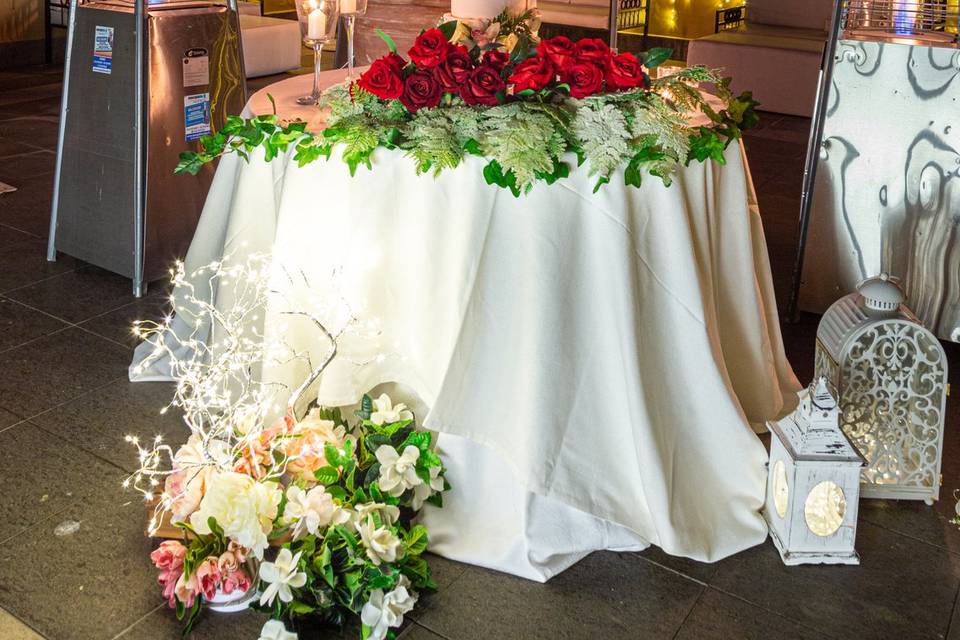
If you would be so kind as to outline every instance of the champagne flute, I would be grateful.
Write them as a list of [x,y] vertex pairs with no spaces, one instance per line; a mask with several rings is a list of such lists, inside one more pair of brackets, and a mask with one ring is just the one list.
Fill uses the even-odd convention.
[[333,39],[339,15],[339,7],[338,0],[295,0],[296,8],[303,42],[314,51],[314,76],[313,89],[311,94],[297,98],[297,103],[303,105],[317,104],[321,95],[319,78],[321,62],[321,52],[323,45]]
[[348,74],[347,78],[348,82],[352,82],[355,78],[354,68],[355,64],[354,47],[354,33],[356,17],[364,15],[367,9],[367,0],[339,0],[339,7],[340,15],[344,17],[347,32],[348,58]]

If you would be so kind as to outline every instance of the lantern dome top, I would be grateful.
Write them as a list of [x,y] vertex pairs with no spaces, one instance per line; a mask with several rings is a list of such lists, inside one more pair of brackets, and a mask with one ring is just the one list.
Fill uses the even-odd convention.
[[768,423],[769,428],[790,452],[795,461],[825,461],[848,462],[862,464],[863,459],[840,429],[839,422],[840,410],[825,378],[820,377],[801,393],[799,406],[793,413],[778,421]]
[[877,276],[863,280],[857,287],[858,292],[863,298],[865,307],[873,311],[888,312],[896,311],[905,300],[906,296],[899,285],[899,279],[889,276],[886,272]]

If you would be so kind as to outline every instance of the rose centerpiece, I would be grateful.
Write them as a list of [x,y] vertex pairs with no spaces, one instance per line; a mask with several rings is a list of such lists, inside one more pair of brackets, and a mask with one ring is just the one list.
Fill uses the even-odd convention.
[[[192,172],[222,154],[238,151],[246,156],[257,146],[265,146],[267,160],[289,151],[301,167],[322,157],[330,158],[336,147],[353,174],[360,165],[372,168],[372,154],[379,148],[403,151],[415,160],[416,171],[437,173],[458,166],[468,154],[485,157],[484,180],[520,195],[539,182],[549,184],[568,176],[575,162],[597,178],[596,189],[620,174],[625,184],[639,187],[645,175],[658,176],[668,187],[674,171],[692,161],[724,162],[726,146],[739,138],[742,129],[757,124],[756,103],[748,92],[735,97],[729,90],[729,81],[700,66],[652,81],[649,72],[669,57],[669,50],[655,49],[638,55],[614,52],[600,38],[574,40],[561,36],[539,41],[529,36],[522,47],[508,38],[480,38],[454,21],[420,33],[404,58],[388,35],[379,32],[391,49],[352,84],[328,88],[319,104],[330,111],[324,131],[306,132],[304,123],[282,123],[274,116],[229,119],[225,129],[204,140],[203,151],[182,153],[177,172]],[[714,109],[696,86],[701,83],[712,83],[724,107]]]

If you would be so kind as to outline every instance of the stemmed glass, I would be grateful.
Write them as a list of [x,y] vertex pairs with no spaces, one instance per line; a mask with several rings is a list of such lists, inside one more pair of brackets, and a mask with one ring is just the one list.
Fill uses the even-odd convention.
[[311,94],[297,98],[297,103],[303,105],[316,104],[319,100],[321,92],[319,79],[321,60],[321,52],[323,45],[333,39],[339,16],[339,9],[338,0],[296,0],[296,8],[303,42],[314,51],[314,75],[313,90]]
[[367,9],[367,0],[339,0],[339,7],[340,15],[344,17],[347,31],[348,56],[348,82],[352,82],[355,78],[354,69],[355,62],[354,55],[354,30],[356,17],[364,15]]

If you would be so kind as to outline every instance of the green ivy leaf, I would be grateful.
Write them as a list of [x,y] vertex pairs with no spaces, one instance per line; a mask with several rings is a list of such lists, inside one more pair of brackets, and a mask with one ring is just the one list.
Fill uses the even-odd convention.
[[420,525],[416,525],[404,536],[404,545],[408,555],[418,556],[426,550],[428,545],[428,532],[425,526]]
[[330,485],[335,483],[341,478],[338,470],[331,466],[325,466],[318,469],[313,473],[318,482],[324,485]]

